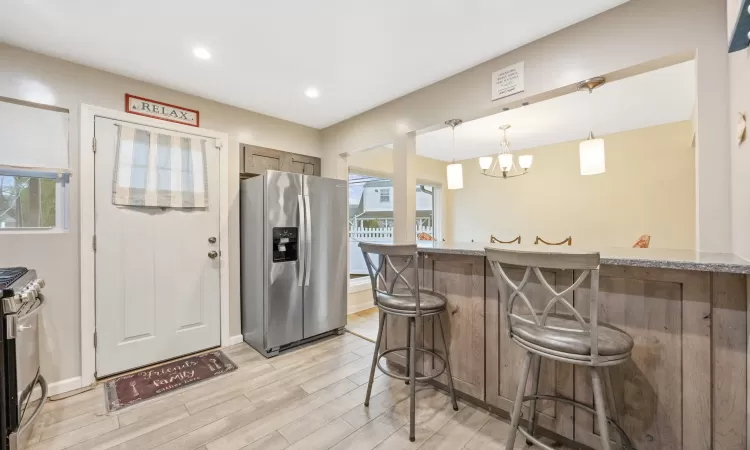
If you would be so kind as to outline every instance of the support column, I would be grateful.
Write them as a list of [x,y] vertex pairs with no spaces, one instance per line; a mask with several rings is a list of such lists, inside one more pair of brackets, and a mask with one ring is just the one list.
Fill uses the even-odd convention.
[[398,137],[394,143],[393,154],[393,176],[394,196],[393,200],[394,216],[394,243],[414,243],[416,239],[416,167],[416,132],[410,132]]
[[[696,250],[708,252],[727,253],[732,252],[731,168],[730,135],[734,136],[733,125],[736,121],[736,115],[730,118],[729,109],[726,104],[729,94],[727,83],[715,81],[728,79],[728,54],[724,51],[719,51],[726,48],[726,41],[717,36],[714,43],[699,48],[696,55],[696,125],[695,159],[696,163]],[[731,130],[727,131],[727,123]]]

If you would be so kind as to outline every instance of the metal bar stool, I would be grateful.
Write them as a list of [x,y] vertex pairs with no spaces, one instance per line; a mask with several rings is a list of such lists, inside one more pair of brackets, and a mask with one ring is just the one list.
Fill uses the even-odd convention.
[[[359,243],[368,269],[372,285],[374,304],[379,308],[379,326],[364,406],[369,404],[376,365],[385,374],[393,378],[403,380],[410,385],[410,441],[415,441],[415,405],[416,382],[432,380],[447,370],[448,388],[454,410],[458,410],[453,384],[448,347],[441,320],[435,320],[439,327],[445,350],[445,358],[431,350],[416,347],[416,325],[419,318],[438,315],[447,309],[447,299],[436,292],[419,289],[418,261],[417,246],[413,244],[405,245]],[[389,349],[380,353],[381,342],[388,314],[408,318],[407,346]],[[429,376],[416,377],[416,352],[428,353],[442,361],[443,367],[439,373]],[[383,368],[380,363],[380,358],[395,351],[406,351],[406,376],[395,374]],[[414,276],[411,283],[403,273],[410,267],[414,268]],[[406,260],[398,269],[390,257],[398,257]],[[400,280],[404,286],[396,291],[396,285]],[[375,264],[370,255],[376,255],[379,261]],[[387,281],[386,271],[392,271],[387,275],[393,279]]]
[[[618,423],[618,416],[608,367],[626,362],[630,357],[634,342],[626,332],[607,324],[598,321],[599,253],[573,253],[555,250],[535,251],[504,250],[488,247],[485,250],[499,289],[502,313],[506,314],[507,331],[511,340],[526,350],[511,418],[511,433],[506,444],[506,450],[512,450],[518,430],[531,442],[547,450],[554,450],[534,437],[537,416],[536,401],[540,399],[564,402],[596,415],[603,450],[610,450],[609,423],[613,426],[619,437],[619,445],[627,449],[632,449],[632,444]],[[538,390],[542,357],[573,364],[588,366],[593,390],[594,408],[566,397],[539,394]],[[582,271],[579,277],[567,288],[558,293],[547,281],[539,268],[575,270]],[[586,278],[590,278],[590,305],[589,316],[586,320],[564,297],[579,287]],[[524,293],[524,288],[528,287],[532,272],[552,299],[547,302],[543,311],[537,311]],[[519,284],[514,283],[505,272],[503,265],[509,265],[526,269]],[[519,425],[523,403],[530,401],[528,429]],[[524,396],[525,388],[533,365],[531,395]],[[519,298],[526,311],[514,310],[514,304]],[[606,392],[610,414],[607,418],[602,383]],[[555,313],[555,306],[563,306],[567,314]],[[504,283],[509,289],[502,289]]]

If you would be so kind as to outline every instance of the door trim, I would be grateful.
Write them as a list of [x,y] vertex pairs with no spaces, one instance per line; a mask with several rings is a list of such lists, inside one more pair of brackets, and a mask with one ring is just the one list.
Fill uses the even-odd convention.
[[229,346],[233,341],[229,334],[229,318],[230,266],[239,266],[238,255],[230,254],[229,237],[230,218],[229,209],[229,199],[238,197],[239,182],[231,183],[233,177],[239,179],[239,173],[230,174],[228,134],[207,129],[167,122],[91,105],[80,104],[80,137],[79,141],[80,171],[80,235],[81,273],[80,286],[81,290],[80,319],[81,343],[81,387],[89,386],[95,383],[96,358],[94,344],[94,333],[96,324],[95,309],[95,255],[92,245],[95,228],[94,176],[95,172],[94,155],[92,149],[94,134],[94,122],[97,117],[128,122],[183,133],[197,135],[214,139],[220,152],[220,203],[219,207],[220,265],[220,337],[222,346]]

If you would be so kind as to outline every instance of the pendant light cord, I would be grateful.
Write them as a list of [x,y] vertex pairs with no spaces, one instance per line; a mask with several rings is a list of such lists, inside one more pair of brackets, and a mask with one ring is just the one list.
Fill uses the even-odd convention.
[[454,156],[452,162],[453,160],[453,164],[455,164],[455,124],[453,124],[451,125],[452,129],[452,152]]

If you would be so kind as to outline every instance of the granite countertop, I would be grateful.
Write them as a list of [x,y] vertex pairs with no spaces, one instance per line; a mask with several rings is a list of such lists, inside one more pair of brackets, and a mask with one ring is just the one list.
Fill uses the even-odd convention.
[[608,265],[674,269],[743,274],[750,274],[750,261],[730,253],[712,253],[692,251],[692,250],[621,248],[616,247],[595,249],[577,246],[565,247],[553,247],[547,246],[470,243],[451,243],[434,241],[436,242],[422,242],[418,244],[420,252],[427,254],[446,254],[476,256],[485,256],[484,248],[488,246],[503,249],[538,251],[542,250],[554,252],[599,251],[601,258],[601,264]]

